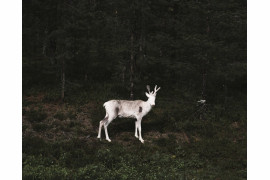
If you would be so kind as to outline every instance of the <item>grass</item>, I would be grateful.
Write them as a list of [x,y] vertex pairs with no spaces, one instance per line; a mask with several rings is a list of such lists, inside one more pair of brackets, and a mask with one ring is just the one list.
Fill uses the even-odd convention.
[[99,99],[88,98],[84,99],[80,95],[75,102],[67,98],[65,104],[58,103],[58,100],[49,99],[46,94],[36,102],[29,102],[29,97],[24,97],[23,110],[23,179],[116,179],[215,179],[246,179],[246,132],[245,109],[234,110],[230,112],[235,114],[224,114],[222,108],[213,106],[206,119],[201,120],[196,117],[186,118],[188,114],[194,110],[193,106],[186,107],[182,104],[172,102],[166,110],[162,98],[153,111],[146,116],[142,123],[142,128],[145,144],[141,144],[134,136],[134,120],[128,119],[116,119],[108,128],[112,143],[106,142],[102,131],[102,141],[96,139],[98,122],[106,115],[102,105],[112,94],[105,94],[101,91],[95,92]]
[[[245,179],[245,168],[246,164],[240,159],[234,159],[227,157],[230,152],[225,152],[226,150],[219,152],[221,148],[215,147],[209,152],[203,143],[195,144],[192,148],[185,144],[179,145],[174,145],[175,152],[171,152],[170,146],[163,146],[163,144],[158,144],[158,147],[151,145],[143,145],[136,143],[129,147],[124,147],[118,143],[111,143],[99,142],[87,143],[87,141],[81,141],[77,138],[70,141],[44,144],[40,143],[34,147],[38,147],[46,150],[30,155],[26,155],[23,160],[23,175],[25,179],[29,178],[40,179],[66,179],[68,176],[68,179],[194,179],[227,179],[228,175],[234,179]],[[215,153],[212,151],[218,151]]]
[[38,110],[31,110],[28,112],[25,112],[24,114],[26,113],[27,115],[28,120],[31,122],[40,122],[47,118],[47,114],[40,109]]

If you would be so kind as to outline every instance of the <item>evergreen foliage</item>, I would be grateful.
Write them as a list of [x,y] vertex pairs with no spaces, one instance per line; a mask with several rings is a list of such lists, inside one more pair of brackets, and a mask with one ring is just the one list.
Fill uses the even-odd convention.
[[[29,0],[23,2],[23,138],[23,178],[28,179],[192,179],[246,179],[246,106],[247,84],[247,27],[246,0],[217,1],[213,0],[102,0],[59,1],[51,0]],[[170,134],[168,138],[151,139],[152,144],[144,146],[133,144],[121,148],[121,142],[130,141],[131,137],[111,145],[94,141],[88,142],[86,136],[96,136],[95,128],[104,115],[102,104],[109,99],[145,99],[146,84],[162,86],[156,101],[157,106],[146,118],[142,126],[146,133],[153,131]],[[120,130],[133,132],[133,123],[124,119],[112,126],[112,138]],[[50,131],[63,135],[67,133],[74,135],[74,139],[56,141]],[[180,142],[174,133],[186,134],[189,140],[184,143]],[[201,106],[196,103],[201,99],[206,99],[206,106]],[[83,122],[87,113],[88,122]],[[91,129],[85,129],[87,125]]]

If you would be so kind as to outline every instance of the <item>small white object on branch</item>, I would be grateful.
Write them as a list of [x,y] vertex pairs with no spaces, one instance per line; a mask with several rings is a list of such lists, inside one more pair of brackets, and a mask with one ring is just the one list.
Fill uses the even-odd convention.
[[200,100],[196,102],[203,104],[207,101],[205,100]]

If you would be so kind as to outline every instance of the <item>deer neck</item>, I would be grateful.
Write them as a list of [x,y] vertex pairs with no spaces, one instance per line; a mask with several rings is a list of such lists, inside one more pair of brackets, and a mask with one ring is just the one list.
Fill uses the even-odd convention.
[[145,106],[147,114],[152,108],[152,107],[148,99],[146,102],[145,100]]

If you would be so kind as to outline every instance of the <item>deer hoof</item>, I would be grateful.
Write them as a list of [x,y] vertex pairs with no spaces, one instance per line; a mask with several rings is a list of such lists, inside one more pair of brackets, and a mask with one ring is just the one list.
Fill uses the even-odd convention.
[[105,139],[109,142],[111,142],[111,140],[109,139]]
[[143,142],[144,144],[144,140],[143,139],[140,140],[142,144]]
[[135,135],[136,138],[139,138],[138,135]]

